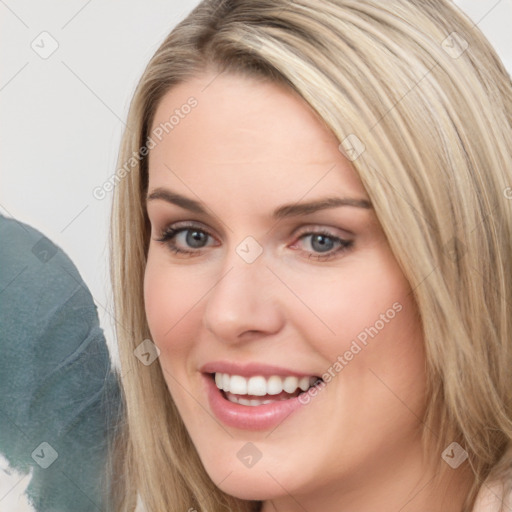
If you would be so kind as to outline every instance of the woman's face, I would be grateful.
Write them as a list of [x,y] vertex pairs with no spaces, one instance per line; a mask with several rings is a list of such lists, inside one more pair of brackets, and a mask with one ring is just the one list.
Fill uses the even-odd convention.
[[[419,455],[420,422],[424,409],[425,362],[420,327],[410,288],[394,258],[365,191],[351,164],[339,149],[339,143],[299,97],[278,85],[237,76],[208,74],[175,87],[160,102],[152,128],[167,127],[150,153],[147,209],[152,228],[145,278],[146,313],[153,341],[161,351],[158,360],[170,392],[209,476],[222,490],[239,498],[264,500],[292,496],[303,501],[336,492],[355,497],[362,483],[377,485]],[[299,393],[319,376],[324,379],[307,392]],[[192,96],[197,102],[193,109],[184,107]]]

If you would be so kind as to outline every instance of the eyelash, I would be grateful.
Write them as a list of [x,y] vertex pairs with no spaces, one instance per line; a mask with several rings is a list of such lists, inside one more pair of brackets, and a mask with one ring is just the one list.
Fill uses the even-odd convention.
[[[176,246],[172,241],[180,232],[195,231],[203,233],[212,238],[214,238],[207,230],[193,225],[185,225],[187,226],[174,227],[170,226],[166,228],[161,232],[160,237],[155,241],[165,244],[174,254],[189,255],[187,256],[199,255],[202,248],[195,250],[184,250]],[[327,254],[315,253],[309,255],[308,259],[312,259],[320,261],[327,261],[348,250],[353,246],[353,240],[346,240],[336,236],[324,229],[320,229],[315,231],[306,231],[300,234],[297,240],[300,240],[308,236],[321,235],[328,237],[338,245],[338,248]]]

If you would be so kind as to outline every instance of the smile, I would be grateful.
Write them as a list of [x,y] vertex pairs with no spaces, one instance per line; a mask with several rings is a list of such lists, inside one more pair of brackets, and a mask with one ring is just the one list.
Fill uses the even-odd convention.
[[240,404],[246,406],[255,406],[264,405],[278,401],[286,400],[298,396],[301,391],[306,391],[317,382],[318,377],[309,377],[283,376],[273,375],[269,377],[259,376],[255,376],[248,378],[238,375],[233,375],[217,372],[215,375],[215,382],[218,389],[224,391],[227,399],[231,402]]
[[227,426],[248,430],[263,430],[274,428],[302,406],[299,398],[301,394],[306,392],[321,379],[315,376],[271,375],[264,376],[260,375],[244,376],[221,372],[203,373],[210,408],[216,417]]

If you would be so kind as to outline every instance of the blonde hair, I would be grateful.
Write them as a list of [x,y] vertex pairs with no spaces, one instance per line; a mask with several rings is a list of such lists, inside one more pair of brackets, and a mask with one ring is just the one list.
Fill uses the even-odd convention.
[[240,74],[281,84],[300,95],[334,134],[363,182],[393,252],[411,286],[421,316],[427,359],[427,411],[422,423],[425,456],[440,466],[439,478],[450,469],[440,456],[451,442],[458,442],[467,452],[475,479],[463,509],[469,512],[485,479],[510,478],[512,463],[512,199],[512,130],[512,89],[510,77],[482,32],[448,0],[211,0],[202,2],[172,30],[150,61],[134,93],[119,157],[119,166],[132,162],[115,189],[111,229],[111,268],[122,376],[123,412],[111,464],[112,506],[116,512],[133,511],[137,492],[149,512],[196,510],[210,512],[259,510],[260,503],[235,499],[217,488],[206,473],[168,391],[159,364],[142,365],[133,350],[150,335],[144,312],[143,281],[149,234],[145,203],[148,172],[145,151],[158,102],[172,87],[208,70]]

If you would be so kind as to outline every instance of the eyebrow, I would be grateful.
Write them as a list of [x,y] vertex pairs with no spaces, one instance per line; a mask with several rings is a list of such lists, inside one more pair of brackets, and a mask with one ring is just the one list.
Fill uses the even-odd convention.
[[[367,209],[373,208],[369,200],[363,199],[340,197],[329,197],[308,202],[284,205],[276,208],[271,216],[277,220],[289,217],[311,214],[321,210],[345,206]],[[160,199],[198,214],[207,214],[206,210],[201,203],[164,188],[159,187],[155,189],[147,195],[147,201]]]

